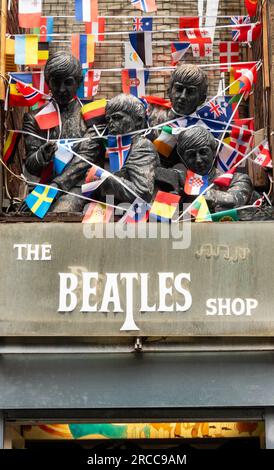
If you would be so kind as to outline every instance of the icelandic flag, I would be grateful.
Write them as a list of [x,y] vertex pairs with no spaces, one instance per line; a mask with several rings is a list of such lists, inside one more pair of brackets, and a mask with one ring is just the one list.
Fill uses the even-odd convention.
[[113,136],[109,135],[107,143],[107,157],[109,158],[110,166],[110,171],[115,172],[119,171],[123,166],[127,158],[130,151],[132,141],[132,137],[129,135],[123,135]]
[[145,95],[145,87],[149,77],[149,71],[146,70],[128,69],[122,71],[122,86],[123,92],[127,94],[131,94],[139,98]]
[[190,47],[190,43],[174,42],[175,43],[171,43],[172,64],[174,66],[181,60],[189,48]]
[[34,190],[26,197],[25,202],[31,211],[41,219],[45,216],[49,209],[55,197],[58,192],[58,189],[48,187],[39,185],[34,188]]
[[142,11],[147,12],[152,12],[157,11],[157,8],[155,0],[131,0],[131,4],[136,8]]
[[86,22],[90,22],[97,21],[98,15],[98,0],[75,0],[75,16],[77,21]]
[[208,186],[208,175],[203,176],[195,173],[191,170],[187,170],[186,179],[184,187],[184,192],[188,195],[195,195],[197,196],[203,192]]
[[58,148],[54,156],[53,162],[54,166],[54,170],[57,175],[60,175],[71,160],[73,157],[73,153],[71,152],[71,148],[74,142],[70,142],[70,139],[61,139],[58,144]]
[[153,27],[153,18],[151,17],[135,17],[133,20],[133,30],[136,31],[152,31]]

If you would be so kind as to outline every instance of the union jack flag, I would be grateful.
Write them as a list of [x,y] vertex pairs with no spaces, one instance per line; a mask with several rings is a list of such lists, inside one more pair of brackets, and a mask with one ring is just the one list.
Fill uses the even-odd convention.
[[152,12],[157,11],[157,8],[155,0],[131,0],[131,4],[136,8],[145,12]]
[[110,171],[113,172],[119,171],[123,166],[127,158],[130,151],[132,139],[130,135],[123,135],[113,136],[109,135],[108,138],[106,155],[109,159],[110,167]]
[[231,97],[229,96],[221,96],[214,99],[215,100],[210,100],[203,106],[197,111],[198,116],[200,116],[204,121],[211,120],[218,121],[224,123],[228,123],[232,115],[233,109],[230,103]]
[[[231,23],[234,27],[232,30],[232,39],[234,42],[238,42],[242,41],[242,38],[245,37],[250,29],[250,21],[251,21],[249,16],[235,16],[231,18]],[[241,26],[243,25],[248,25],[246,26]],[[239,26],[240,24],[240,27],[236,27]]]
[[135,17],[133,20],[133,30],[136,31],[152,31],[153,18],[149,17],[144,18],[140,17]]

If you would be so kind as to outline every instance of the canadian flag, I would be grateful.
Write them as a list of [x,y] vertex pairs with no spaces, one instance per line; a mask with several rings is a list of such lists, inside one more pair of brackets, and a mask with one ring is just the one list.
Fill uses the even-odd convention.
[[273,168],[271,155],[270,153],[269,144],[267,139],[265,139],[262,143],[262,144],[257,147],[254,151],[256,157],[254,161],[254,163],[255,163],[265,168]]
[[204,29],[196,28],[192,30],[186,30],[186,35],[187,33],[188,40],[191,45],[194,58],[195,57],[212,57],[213,53],[213,46],[209,31]]
[[40,129],[46,130],[55,127],[59,126],[59,118],[58,113],[54,106],[55,105],[51,102],[47,105],[40,111],[36,114],[35,119]]

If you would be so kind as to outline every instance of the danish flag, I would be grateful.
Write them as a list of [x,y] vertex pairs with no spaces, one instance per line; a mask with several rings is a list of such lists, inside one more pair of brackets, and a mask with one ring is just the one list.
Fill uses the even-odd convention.
[[254,152],[256,156],[254,163],[255,163],[265,168],[273,168],[272,160],[270,152],[268,140],[266,138],[257,148]]
[[220,68],[221,72],[226,72],[230,70],[230,66],[226,64],[228,64],[239,62],[239,44],[234,42],[230,42],[224,41],[225,42],[220,42],[220,60],[221,64],[225,64],[225,65]]

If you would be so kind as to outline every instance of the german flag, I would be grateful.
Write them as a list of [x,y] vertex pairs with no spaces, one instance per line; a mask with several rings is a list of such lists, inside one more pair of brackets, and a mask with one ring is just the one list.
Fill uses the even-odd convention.
[[15,131],[9,131],[7,138],[4,145],[3,154],[3,161],[6,163],[10,163],[13,159],[14,158],[18,143],[20,139],[21,135],[21,134]]
[[105,123],[105,109],[107,102],[105,98],[103,99],[94,101],[89,103],[85,105],[81,108],[82,115],[88,127],[90,127],[94,124],[96,125]]

